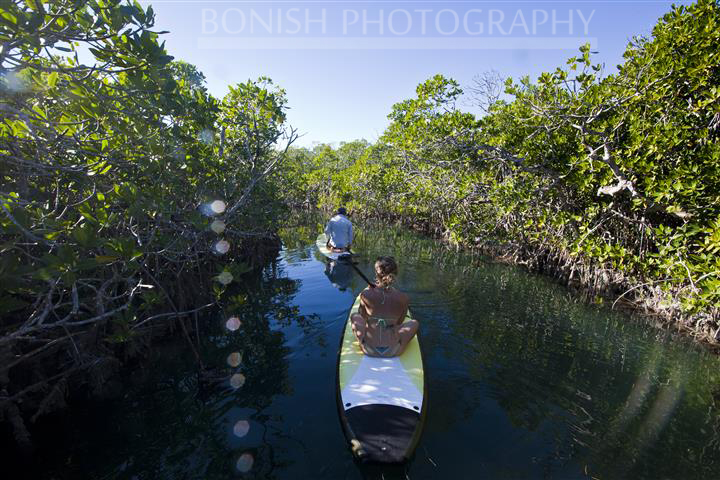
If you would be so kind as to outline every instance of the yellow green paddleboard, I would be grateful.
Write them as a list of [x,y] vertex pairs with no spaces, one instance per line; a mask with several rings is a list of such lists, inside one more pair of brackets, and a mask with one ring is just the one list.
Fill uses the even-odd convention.
[[[338,405],[342,425],[355,457],[362,461],[376,463],[402,463],[409,460],[419,440],[425,415],[426,395],[423,361],[417,334],[400,357],[385,358],[369,357],[363,353],[350,325],[350,317],[359,310],[360,300],[359,294],[348,316],[342,336],[338,359],[337,380]],[[409,310],[406,319],[411,318]]]

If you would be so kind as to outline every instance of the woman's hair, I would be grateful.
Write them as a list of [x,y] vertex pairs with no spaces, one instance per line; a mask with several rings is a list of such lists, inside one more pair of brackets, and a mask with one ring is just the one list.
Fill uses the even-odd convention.
[[398,267],[395,259],[391,256],[381,256],[377,258],[375,263],[376,279],[377,286],[383,288],[387,288],[395,281]]

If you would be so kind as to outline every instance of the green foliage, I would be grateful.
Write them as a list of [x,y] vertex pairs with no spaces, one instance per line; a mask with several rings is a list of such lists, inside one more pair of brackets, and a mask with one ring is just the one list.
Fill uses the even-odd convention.
[[[219,263],[238,280],[255,262],[273,231],[284,208],[273,173],[286,159],[280,141],[291,143],[297,136],[285,126],[286,98],[266,77],[233,86],[222,102],[208,94],[204,75],[188,63],[172,59],[154,30],[154,10],[133,1],[107,0],[4,1],[0,9],[0,102],[0,313],[0,352],[12,352],[13,364],[56,352],[71,352],[70,342],[80,343],[83,333],[95,331],[80,356],[43,364],[32,377],[58,379],[84,365],[93,354],[103,355],[102,339],[115,344],[127,342],[146,317],[168,318],[167,311],[191,310],[212,300],[212,277]],[[225,223],[220,234],[210,229],[211,216]],[[206,205],[219,200],[227,207],[210,214]],[[91,54],[90,65],[80,62],[78,50]],[[222,238],[227,242],[222,252],[215,247]],[[7,378],[7,366],[0,366],[0,378]],[[14,385],[14,391],[24,392],[27,385]]]
[[[265,78],[235,86],[221,103],[208,94],[202,73],[186,62],[172,60],[151,29],[154,23],[152,8],[115,0],[86,2],[59,0],[45,3],[6,2],[0,27],[0,37],[6,44],[1,57],[0,91],[5,105],[0,131],[3,257],[13,255],[26,270],[14,272],[16,283],[3,283],[2,295],[19,296],[26,303],[50,283],[57,292],[80,288],[79,297],[88,296],[111,277],[116,300],[128,301],[132,284],[154,284],[140,273],[170,259],[178,268],[198,252],[208,251],[208,219],[195,211],[201,203],[222,199],[229,207],[223,219],[238,234],[250,229],[255,233],[270,231],[281,207],[274,189],[262,182],[283,157],[273,149],[284,132],[286,102],[283,90],[272,90],[272,82]],[[73,318],[102,312],[106,306],[102,302],[87,309],[66,307]],[[87,66],[68,54],[83,45],[97,62]],[[241,209],[263,204],[261,211]],[[46,49],[49,55],[38,56],[39,49]],[[89,292],[77,283],[81,278]]]
[[[353,196],[346,193],[353,187],[348,184],[347,169],[351,168],[364,157],[369,148],[369,143],[363,139],[350,142],[342,142],[337,148],[324,144],[318,145],[311,150],[306,148],[293,148],[288,153],[288,157],[281,172],[280,187],[285,194],[285,202],[295,206],[314,206],[346,204]],[[335,194],[343,191],[341,195]]]
[[590,46],[586,46],[562,68],[541,75],[534,83],[527,78],[505,81],[506,100],[491,100],[487,115],[479,119],[456,108],[463,92],[458,83],[438,74],[418,86],[415,97],[396,104],[388,117],[392,121],[382,137],[345,169],[328,171],[312,164],[319,158],[332,165],[334,150],[296,156],[306,169],[295,167],[294,174],[301,173],[305,192],[318,192],[311,200],[329,208],[341,202],[363,212],[404,217],[439,230],[458,243],[490,245],[504,244],[540,255],[561,256],[570,276],[577,269],[621,272],[622,282],[609,290],[645,283],[661,286],[681,300],[683,312],[717,314],[716,305],[720,303],[720,230],[720,18],[720,8],[714,0],[701,0],[692,5],[675,7],[657,23],[650,38],[633,38],[615,75],[603,76],[603,66],[593,64]]

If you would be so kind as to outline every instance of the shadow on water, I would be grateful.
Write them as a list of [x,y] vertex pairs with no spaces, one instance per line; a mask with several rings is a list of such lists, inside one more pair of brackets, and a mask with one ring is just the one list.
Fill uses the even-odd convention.
[[199,378],[192,353],[181,339],[160,344],[149,360],[123,378],[119,396],[111,400],[90,402],[48,422],[33,478],[154,479],[277,478],[350,479],[479,478],[640,479],[673,478],[694,479],[717,478],[720,471],[720,361],[702,350],[607,308],[584,303],[558,285],[517,268],[489,263],[485,259],[449,250],[428,239],[398,228],[375,225],[357,229],[358,267],[369,276],[375,256],[392,253],[399,261],[398,287],[409,293],[414,317],[420,321],[427,373],[429,410],[423,437],[410,464],[397,468],[359,466],[353,462],[339,423],[335,397],[335,374],[338,340],[354,297],[366,286],[359,276],[327,263],[313,245],[322,223],[313,222],[281,232],[285,249],[274,263],[227,295],[232,299],[226,313],[201,318],[199,353],[210,368]]

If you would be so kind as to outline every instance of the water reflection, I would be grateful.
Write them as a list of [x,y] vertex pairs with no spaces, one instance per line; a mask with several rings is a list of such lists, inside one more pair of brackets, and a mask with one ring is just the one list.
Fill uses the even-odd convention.
[[325,268],[325,274],[328,278],[334,287],[342,291],[344,291],[349,288],[353,278],[354,272],[351,266],[345,261],[341,261],[327,260]]
[[228,286],[226,311],[199,322],[200,356],[213,370],[211,379],[200,383],[193,357],[183,339],[160,344],[148,364],[128,378],[124,397],[68,418],[68,437],[37,462],[45,471],[35,478],[225,478],[247,474],[256,478],[499,478],[717,479],[720,466],[720,365],[718,359],[603,307],[589,306],[550,281],[526,272],[441,248],[433,241],[396,228],[358,226],[355,242],[361,270],[371,273],[374,256],[391,253],[400,260],[398,287],[410,294],[413,314],[418,319],[427,370],[429,413],[421,443],[412,462],[402,469],[358,468],[352,460],[338,421],[335,394],[337,346],[353,298],[365,285],[352,272],[343,292],[328,283],[329,268],[313,245],[323,221],[284,231],[282,257],[256,277],[242,277]]
[[[462,477],[470,470],[491,478],[711,478],[720,473],[720,455],[718,430],[704,427],[710,417],[705,410],[717,411],[712,393],[720,385],[719,360],[690,345],[602,307],[589,306],[549,280],[532,276],[517,268],[490,264],[483,259],[434,247],[421,237],[390,229],[359,237],[355,246],[369,257],[389,251],[405,261],[397,283],[411,295],[411,307],[419,320],[431,380],[429,396],[432,405],[452,405],[452,408],[434,408],[428,420],[423,446],[442,468],[444,476]],[[472,461],[462,451],[445,447],[459,437],[473,439],[476,453]],[[409,474],[432,471],[414,464]]]

